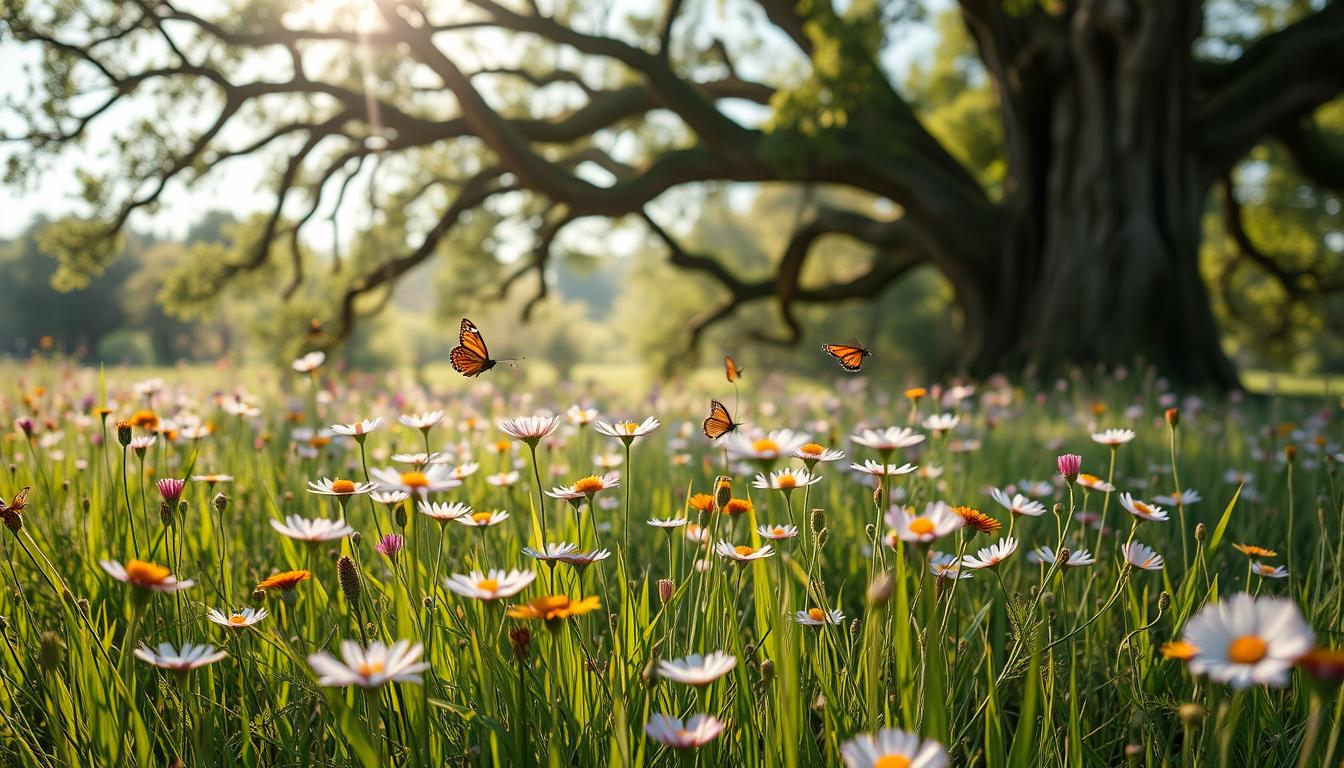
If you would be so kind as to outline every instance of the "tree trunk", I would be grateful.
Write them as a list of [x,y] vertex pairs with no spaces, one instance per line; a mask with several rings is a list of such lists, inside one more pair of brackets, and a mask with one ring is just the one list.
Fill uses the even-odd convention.
[[1072,363],[1129,364],[1144,358],[1185,386],[1236,387],[1237,374],[1223,351],[1198,263],[1202,215],[1209,189],[1190,141],[1192,98],[1190,47],[1199,30],[1198,4],[1114,2],[1085,3],[1072,17],[1052,29],[1042,53],[1018,57],[998,76],[1010,173],[1005,202],[1005,228],[995,274],[985,275],[989,307],[979,315],[987,325],[968,334],[976,343],[966,364],[974,370],[1029,365],[1048,370]]

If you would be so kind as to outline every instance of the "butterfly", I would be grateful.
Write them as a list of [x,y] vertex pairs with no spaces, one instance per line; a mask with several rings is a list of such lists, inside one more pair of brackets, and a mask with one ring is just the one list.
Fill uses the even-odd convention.
[[703,422],[702,429],[705,435],[711,439],[717,439],[737,429],[739,423],[733,421],[726,407],[720,402],[716,400],[711,400],[709,417]]
[[840,344],[824,344],[821,348],[825,352],[838,360],[842,368],[848,372],[856,372],[860,371],[864,358],[871,355],[871,351],[864,347]]
[[450,360],[454,370],[468,377],[474,377],[494,367],[498,361],[490,358],[488,349],[478,328],[468,318],[462,318],[459,335],[459,345],[450,351]]
[[732,356],[725,356],[726,379],[730,383],[736,383],[741,377],[743,369],[738,366]]

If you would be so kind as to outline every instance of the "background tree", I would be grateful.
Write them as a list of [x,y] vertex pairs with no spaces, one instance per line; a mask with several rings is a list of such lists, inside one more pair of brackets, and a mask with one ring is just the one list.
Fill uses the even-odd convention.
[[[548,295],[547,270],[571,230],[596,217],[618,228],[642,226],[666,248],[668,265],[698,274],[715,286],[691,334],[757,303],[772,302],[784,331],[757,334],[784,343],[804,336],[797,308],[883,296],[884,288],[930,265],[950,284],[958,312],[961,365],[979,373],[1003,366],[1149,358],[1188,383],[1234,384],[1237,376],[1222,349],[1199,256],[1211,194],[1257,146],[1270,141],[1317,187],[1339,188],[1344,162],[1316,115],[1344,86],[1344,3],[1294,1],[960,0],[956,9],[979,62],[971,69],[915,69],[931,87],[924,104],[899,85],[884,58],[923,2],[764,0],[717,3],[669,0],[656,16],[619,15],[600,0],[351,3],[343,16],[334,1],[239,0],[205,16],[166,0],[16,3],[6,17],[6,33],[44,51],[33,102],[20,106],[28,152],[11,156],[10,179],[30,178],[52,154],[92,136],[118,108],[140,116],[114,133],[120,167],[84,178],[96,214],[54,246],[71,285],[99,273],[132,212],[158,204],[167,189],[245,155],[274,157],[274,204],[241,253],[187,260],[179,286],[193,302],[248,273],[272,269],[282,297],[296,297],[313,275],[298,233],[340,216],[355,177],[365,179],[378,247],[355,248],[322,265],[343,295],[325,310],[334,336],[347,334],[357,316],[385,306],[397,279],[451,246],[459,229],[530,235],[532,243],[513,263],[480,270],[502,296],[529,282],[535,292],[526,314]],[[689,248],[674,216],[702,199],[712,185],[764,182],[846,192],[842,206],[816,194],[761,277],[738,275],[715,244]],[[1291,299],[1335,290],[1335,282],[1277,262],[1284,254],[1237,235],[1237,205],[1223,205],[1231,237]],[[838,236],[867,247],[863,265],[819,282],[812,254]],[[991,105],[998,125],[954,139],[957,126]]]

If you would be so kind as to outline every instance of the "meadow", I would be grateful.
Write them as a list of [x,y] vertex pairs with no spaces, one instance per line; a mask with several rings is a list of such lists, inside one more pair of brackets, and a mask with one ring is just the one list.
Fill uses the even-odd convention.
[[[1330,397],[1187,396],[1149,371],[1077,373],[1057,380],[924,383],[845,374],[808,381],[745,374],[735,385],[719,375],[654,387],[526,381],[509,368],[468,381],[342,371],[319,356],[304,356],[285,372],[96,370],[51,357],[8,365],[1,390],[0,531],[0,758],[6,765],[372,765],[965,766],[1311,766],[1340,764],[1344,531],[1340,402]],[[713,396],[743,424],[715,441],[701,432]]]

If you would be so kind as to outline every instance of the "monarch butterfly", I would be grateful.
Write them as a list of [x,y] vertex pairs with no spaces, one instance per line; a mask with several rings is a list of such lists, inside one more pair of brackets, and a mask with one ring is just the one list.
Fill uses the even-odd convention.
[[743,371],[736,363],[732,356],[725,356],[726,379],[730,383],[734,383],[740,379]]
[[498,361],[490,358],[488,349],[478,328],[468,318],[462,318],[459,335],[459,345],[450,351],[450,361],[454,370],[468,377],[474,377],[494,367]]
[[859,346],[836,344],[824,344],[821,348],[825,352],[838,360],[842,368],[848,372],[856,372],[860,371],[864,358],[872,354],[869,349]]
[[709,417],[703,422],[702,429],[703,433],[711,439],[717,439],[737,429],[739,423],[733,421],[726,407],[720,402],[716,400],[711,400]]

